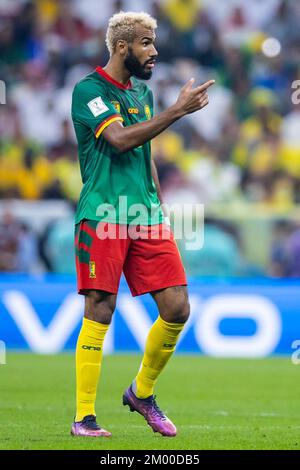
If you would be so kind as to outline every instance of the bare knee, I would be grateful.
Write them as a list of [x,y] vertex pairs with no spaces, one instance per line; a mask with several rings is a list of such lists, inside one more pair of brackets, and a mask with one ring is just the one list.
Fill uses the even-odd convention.
[[190,305],[188,299],[189,298],[182,298],[181,300],[176,303],[173,307],[170,312],[170,314],[172,318],[171,322],[178,323],[186,323],[189,317],[190,313]]
[[107,292],[94,290],[88,290],[85,295],[85,306],[84,317],[90,320],[105,324],[110,324],[112,317],[116,304],[116,295]]
[[188,320],[190,313],[190,306],[188,298],[188,294],[186,286],[176,286],[151,293],[156,302],[159,310],[160,316],[166,321],[172,323],[184,323]]

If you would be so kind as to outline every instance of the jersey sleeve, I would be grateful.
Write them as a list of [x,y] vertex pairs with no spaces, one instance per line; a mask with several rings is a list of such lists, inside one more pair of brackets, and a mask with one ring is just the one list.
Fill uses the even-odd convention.
[[78,121],[90,128],[93,132],[96,138],[99,138],[105,128],[113,122],[118,121],[122,122],[123,120],[122,116],[118,113],[113,105],[106,96],[104,91],[97,89],[94,87],[88,87],[87,84],[78,83],[76,86],[73,93],[72,104],[72,117],[74,121]]

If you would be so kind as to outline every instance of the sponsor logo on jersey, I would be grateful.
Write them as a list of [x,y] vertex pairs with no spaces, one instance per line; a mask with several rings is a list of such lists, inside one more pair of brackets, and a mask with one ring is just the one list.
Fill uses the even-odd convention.
[[111,101],[112,104],[118,113],[120,114],[121,108],[120,103],[117,101]]
[[109,109],[105,104],[100,96],[96,98],[87,103],[88,106],[94,117],[97,117],[103,113],[105,113]]
[[129,114],[137,114],[139,113],[139,109],[137,108],[129,108],[128,110]]
[[145,105],[144,110],[145,110],[145,114],[148,120],[152,119],[151,118],[151,112],[150,107],[149,105]]
[[90,261],[89,264],[89,278],[96,278],[96,266],[95,261]]

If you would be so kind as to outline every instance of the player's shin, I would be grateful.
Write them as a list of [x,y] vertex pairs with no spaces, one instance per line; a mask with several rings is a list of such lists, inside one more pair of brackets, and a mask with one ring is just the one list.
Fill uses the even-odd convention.
[[106,332],[107,332],[109,325],[103,324],[84,318],[81,330],[78,339],[76,349],[76,404],[77,408],[75,422],[81,421],[86,415],[95,415],[95,405],[97,386],[100,374],[103,350],[103,344]]
[[139,371],[133,384],[133,390],[138,398],[146,398],[153,394],[154,386],[159,375],[175,350],[175,349],[180,333],[184,327],[184,324],[173,323],[169,323],[165,321],[159,316],[150,330],[146,343],[144,355]]

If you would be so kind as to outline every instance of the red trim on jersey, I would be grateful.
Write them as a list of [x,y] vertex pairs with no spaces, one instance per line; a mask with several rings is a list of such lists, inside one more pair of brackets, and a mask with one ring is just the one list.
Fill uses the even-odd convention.
[[116,86],[120,89],[127,90],[125,89],[130,89],[132,86],[130,79],[127,84],[128,85],[125,85],[117,81],[104,71],[102,67],[98,66],[96,69],[97,74],[98,73],[104,78],[108,81]]
[[114,121],[116,120],[123,121],[123,119],[121,115],[119,114],[115,114],[110,116],[99,124],[99,126],[95,129],[94,133],[97,138],[100,130],[101,129],[106,127],[106,124],[113,120]]

